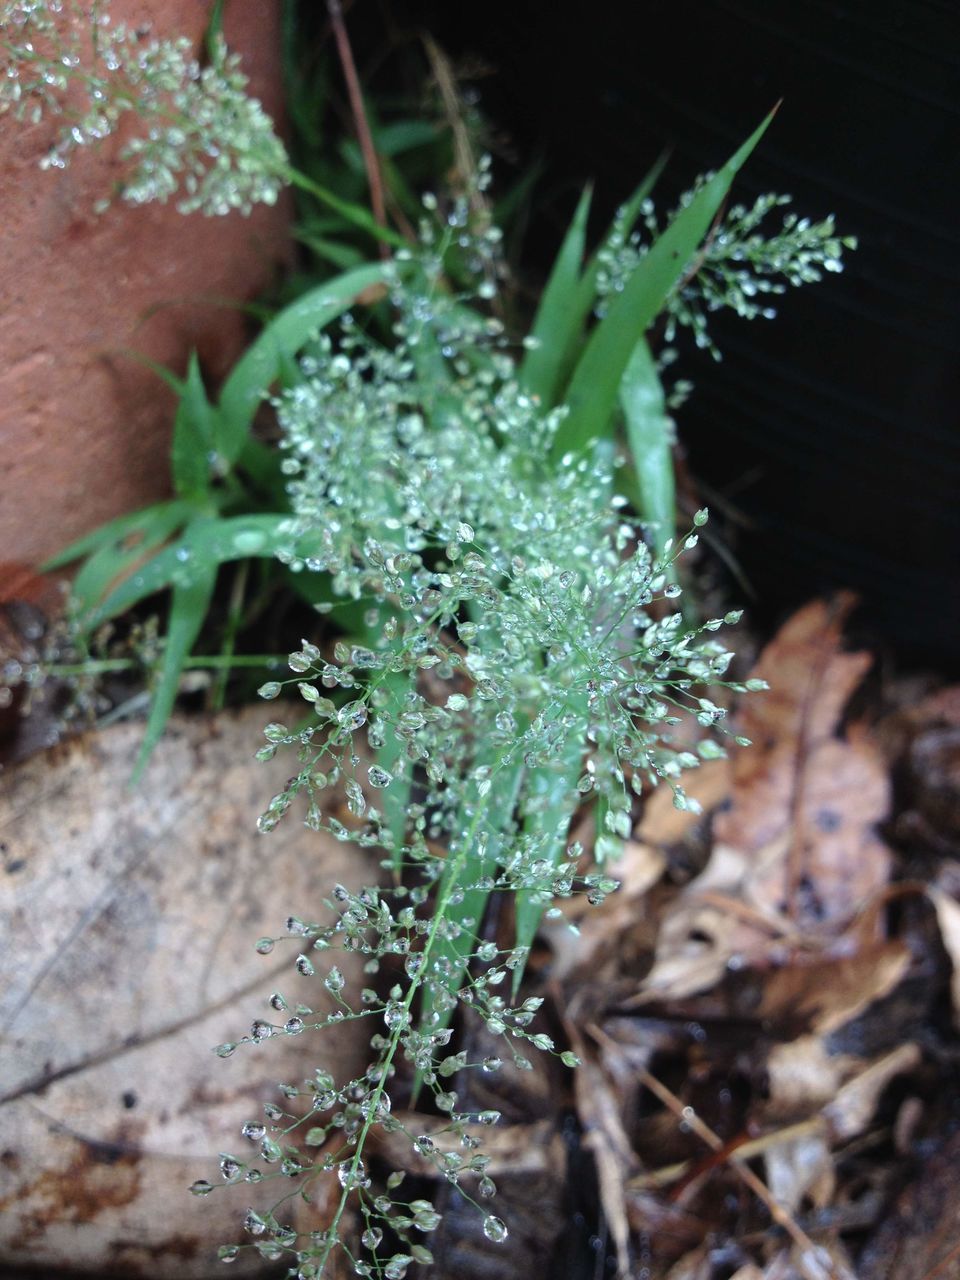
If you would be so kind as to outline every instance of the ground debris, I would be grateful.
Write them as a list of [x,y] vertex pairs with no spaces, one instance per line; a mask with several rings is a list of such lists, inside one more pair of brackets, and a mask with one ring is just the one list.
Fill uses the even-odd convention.
[[[609,1238],[608,1273],[662,1280],[847,1280],[960,1274],[960,1236],[940,1224],[943,1248],[927,1249],[927,1266],[883,1270],[878,1260],[919,1202],[942,1217],[958,1200],[948,1189],[914,1185],[918,1160],[941,1144],[960,1114],[954,1031],[960,1010],[960,862],[953,856],[960,827],[960,770],[956,767],[960,701],[957,691],[929,689],[897,706],[898,691],[858,693],[872,659],[843,648],[843,623],[854,601],[842,596],[808,605],[788,621],[761,654],[754,671],[772,686],[735,709],[736,728],[755,744],[692,774],[688,791],[700,799],[704,814],[678,813],[658,795],[647,802],[617,870],[625,887],[598,910],[578,918],[579,936],[557,948],[558,999],[571,1042],[583,1059],[575,1098],[585,1144],[592,1152]],[[899,1193],[896,1226],[885,1220]]]

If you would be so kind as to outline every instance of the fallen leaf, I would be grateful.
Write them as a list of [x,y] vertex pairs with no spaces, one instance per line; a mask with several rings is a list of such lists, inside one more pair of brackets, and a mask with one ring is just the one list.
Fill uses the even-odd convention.
[[802,1026],[823,1035],[833,1032],[860,1015],[874,1002],[891,993],[906,974],[911,964],[910,948],[900,940],[862,942],[853,931],[838,940],[822,954],[795,953],[765,977],[759,1013],[765,1020]]
[[256,1153],[238,1134],[242,1122],[258,1118],[278,1079],[308,1076],[324,1060],[349,1074],[364,1068],[363,1036],[352,1023],[314,1036],[282,1036],[265,1045],[245,1045],[226,1061],[212,1054],[216,1044],[240,1039],[256,1016],[282,1021],[265,1002],[272,989],[322,1010],[322,979],[305,979],[294,970],[295,937],[266,958],[253,951],[257,936],[280,933],[290,912],[316,920],[334,883],[357,884],[370,867],[356,849],[308,831],[293,816],[268,837],[256,833],[255,817],[284,782],[284,762],[260,765],[250,759],[261,738],[264,712],[253,709],[211,721],[174,720],[137,792],[127,786],[143,727],[131,723],[89,735],[6,772],[0,814],[6,873],[0,881],[0,920],[7,943],[1,963],[0,1147],[6,1152],[0,1203],[0,1261],[38,1266],[110,1270],[110,1274],[178,1280],[209,1274],[216,1244],[236,1237],[245,1200],[228,1190],[198,1201],[185,1190],[199,1176],[214,1181],[217,1153],[225,1149],[248,1162]]
[[951,961],[952,973],[950,986],[954,1024],[960,1027],[960,903],[935,886],[931,886],[927,891],[935,910],[943,944]]
[[809,1133],[804,1135],[771,1144],[765,1151],[766,1180],[770,1191],[783,1208],[792,1214],[796,1213],[807,1198],[817,1209],[829,1203],[834,1191],[836,1180],[833,1162],[825,1135]]
[[766,1064],[767,1084],[769,1099],[764,1115],[767,1122],[780,1124],[798,1117],[808,1116],[830,1101],[836,1094],[844,1077],[844,1063],[841,1058],[829,1054],[821,1038],[813,1035],[806,1035],[789,1042],[772,1045]]
[[[712,989],[732,967],[782,968],[786,955],[825,950],[862,904],[889,882],[891,854],[876,835],[876,826],[889,814],[890,790],[885,762],[865,732],[854,727],[843,739],[834,736],[843,709],[870,662],[869,655],[841,653],[842,623],[852,598],[842,596],[836,608],[818,601],[793,616],[763,652],[753,673],[770,681],[771,690],[744,698],[739,726],[755,744],[735,754],[731,803],[713,817],[714,848],[703,872],[688,884],[663,916],[654,960],[637,1000],[676,1000]],[[859,991],[846,993],[833,1009],[813,1007],[811,1016],[843,1018],[843,1007],[857,1008],[888,989],[891,970],[906,962],[899,951],[875,983],[864,973],[846,975]],[[839,947],[849,955],[857,946],[882,942],[861,937],[851,933]]]
[[834,1142],[847,1140],[863,1132],[873,1117],[880,1095],[894,1078],[915,1068],[921,1060],[921,1051],[915,1043],[905,1043],[871,1064],[842,1086],[834,1099],[824,1107],[822,1112],[830,1127]]
[[873,1238],[866,1246],[860,1259],[859,1280],[955,1280],[960,1274],[960,1174],[960,1134],[954,1134],[945,1141],[939,1152],[921,1166],[916,1177],[906,1189]]

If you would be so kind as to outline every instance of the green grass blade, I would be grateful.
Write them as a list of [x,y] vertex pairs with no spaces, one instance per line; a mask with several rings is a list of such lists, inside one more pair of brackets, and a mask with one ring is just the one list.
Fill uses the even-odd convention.
[[[586,744],[580,739],[575,737],[566,742],[553,772],[538,770],[531,774],[523,825],[528,833],[545,833],[549,841],[538,856],[554,868],[562,861],[569,842],[569,826],[578,798],[577,783],[582,771]],[[515,902],[515,940],[518,947],[531,947],[545,907],[529,894],[518,893]],[[518,990],[524,971],[522,967],[514,970],[513,993]]]
[[666,540],[674,536],[675,514],[675,485],[669,421],[663,391],[654,360],[646,340],[641,338],[635,345],[620,384],[619,397],[625,420],[627,437],[637,481],[638,513],[652,528],[654,550],[659,555],[663,550]]
[[162,502],[112,520],[76,540],[40,566],[41,572],[52,572],[124,539],[139,535],[159,514],[167,511],[180,513],[177,523],[184,523],[193,509],[192,504],[178,500]]
[[216,411],[207,398],[196,352],[192,350],[175,417],[171,453],[171,471],[174,488],[179,497],[200,501],[208,494],[211,469],[211,456],[215,450],[217,431],[215,423]]
[[[562,391],[567,381],[579,347],[584,339],[585,325],[596,300],[597,280],[601,264],[598,251],[592,255],[582,273],[569,280],[570,286],[566,293],[557,292],[556,308],[557,322],[550,338],[544,340],[538,351],[528,353],[521,368],[521,376],[530,390],[540,395],[544,404],[549,407],[563,400]],[[628,232],[634,225],[643,203],[654,187],[668,159],[665,153],[657,161],[618,212],[618,220]],[[547,378],[541,378],[540,367],[552,370]],[[600,246],[608,241],[613,231],[612,225]],[[553,351],[547,355],[547,341],[553,344]],[[558,255],[555,272],[561,263]],[[575,229],[572,224],[567,239]],[[581,246],[580,259],[582,263],[583,250]],[[529,370],[531,381],[526,381]],[[560,256],[567,250],[565,244]]]
[[571,303],[576,293],[584,258],[587,225],[593,190],[588,185],[583,192],[543,293],[531,330],[531,335],[537,345],[526,351],[519,373],[520,380],[530,394],[539,396],[544,405],[554,404],[571,345],[576,341],[585,316],[577,314]]
[[135,528],[136,535],[115,539],[101,546],[89,556],[72,584],[71,597],[81,619],[103,599],[114,584],[128,573],[153,550],[173,536],[187,521],[192,509],[183,503],[175,501],[138,513],[142,518]]
[[386,264],[374,264],[352,269],[312,290],[276,315],[238,361],[222,388],[217,419],[216,451],[231,464],[239,455],[259,404],[282,370],[283,360],[293,357],[313,335],[350,307],[364,290],[384,282],[387,269]]
[[254,557],[273,557],[279,548],[288,546],[290,538],[280,531],[288,517],[280,514],[268,514],[227,518],[200,518],[188,527],[176,544],[166,546],[146,564],[118,585],[93,612],[88,625],[95,626],[124,612],[151,595],[174,586],[195,574],[201,575],[223,563]]
[[210,564],[191,576],[191,581],[173,588],[163,656],[157,682],[153,690],[149,715],[131,781],[135,785],[142,776],[151,755],[162,735],[173,709],[183,668],[205,619],[215,587],[217,575],[216,565]]
[[577,364],[565,398],[570,410],[560,429],[554,448],[558,454],[582,448],[592,439],[609,435],[619,386],[635,346],[661,310],[669,294],[683,276],[739,170],[761,138],[772,117],[772,112],[729,161],[707,182],[654,243],[604,317],[594,329]]
[[[442,938],[435,944],[431,961],[449,962],[451,969],[450,988],[457,985],[477,944],[477,936],[482,928],[490,890],[470,884],[471,878],[480,878],[483,873],[492,874],[499,860],[503,836],[492,825],[499,818],[506,827],[511,823],[525,769],[522,760],[494,774],[490,793],[485,802],[491,819],[483,866],[475,856],[459,869],[453,861],[441,880],[436,900],[442,901],[454,878],[466,885],[462,902],[449,914],[452,920],[461,921],[470,918],[475,922],[471,927],[464,926],[457,938]],[[425,987],[420,1021],[424,1026],[434,1011]],[[453,1011],[438,1011],[439,1021],[429,1023],[431,1030],[445,1029]]]

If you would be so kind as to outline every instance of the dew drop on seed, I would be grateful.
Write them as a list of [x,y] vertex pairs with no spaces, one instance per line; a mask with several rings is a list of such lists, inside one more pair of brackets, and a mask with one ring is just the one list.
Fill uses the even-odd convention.
[[205,1196],[209,1194],[213,1191],[213,1186],[209,1181],[201,1179],[192,1183],[189,1189],[192,1194],[198,1196]]
[[264,955],[271,953],[274,948],[274,940],[268,937],[265,937],[258,940],[255,945],[255,949],[259,954]]
[[508,1235],[508,1229],[502,1219],[492,1215],[488,1215],[484,1220],[483,1225],[483,1231],[485,1236],[492,1241],[499,1243],[505,1241]]

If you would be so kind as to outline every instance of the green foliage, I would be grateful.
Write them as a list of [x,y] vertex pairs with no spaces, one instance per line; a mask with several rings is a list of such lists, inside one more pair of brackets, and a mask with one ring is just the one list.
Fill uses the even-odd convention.
[[[60,140],[52,165],[133,111],[149,125],[146,142],[128,144],[127,199],[166,198],[183,181],[186,208],[245,208],[287,179],[305,193],[303,238],[319,257],[348,267],[274,315],[211,402],[194,358],[183,380],[162,372],[179,397],[170,459],[175,497],[84,537],[49,566],[85,559],[75,584],[73,625],[82,639],[152,595],[169,591],[170,605],[139,767],[159,738],[202,629],[222,564],[275,559],[320,607],[338,602],[349,632],[318,644],[306,638],[288,657],[290,676],[261,685],[268,701],[292,686],[305,704],[299,724],[269,723],[259,758],[289,753],[293,775],[258,820],[265,834],[301,803],[308,828],[382,854],[383,881],[355,891],[333,886],[323,922],[312,902],[257,950],[293,945],[292,980],[303,1000],[272,994],[268,1013],[217,1053],[360,1019],[371,1020],[370,1064],[350,1080],[322,1066],[241,1129],[256,1154],[220,1157],[223,1182],[275,1186],[272,1207],[245,1213],[246,1246],[312,1280],[340,1250],[356,1274],[397,1279],[431,1256],[422,1241],[440,1222],[427,1200],[401,1198],[401,1170],[375,1189],[369,1163],[375,1130],[406,1134],[414,1150],[479,1207],[488,1239],[504,1241],[508,1227],[485,1206],[495,1191],[479,1136],[498,1114],[473,1111],[454,1084],[462,1071],[496,1072],[504,1059],[528,1069],[531,1048],[577,1063],[533,1023],[541,1001],[518,991],[527,955],[544,912],[557,919],[574,893],[597,905],[618,886],[609,866],[631,831],[634,799],[661,784],[687,809],[684,773],[723,753],[729,697],[763,685],[728,680],[733,655],[719,635],[740,613],[690,623],[679,610],[678,557],[696,544],[706,511],[676,540],[669,408],[650,344],[656,320],[689,325],[706,345],[705,313],[727,304],[745,316],[766,313],[754,299],[839,267],[841,245],[831,224],[786,223],[780,236],[764,238],[756,228],[780,197],[717,218],[732,182],[770,122],[766,120],[719,172],[699,182],[659,233],[649,197],[659,166],[623,207],[598,251],[587,257],[590,192],[584,192],[526,337],[504,325],[502,237],[486,213],[487,164],[467,192],[412,207],[413,186],[393,171],[392,195],[420,232],[411,245],[330,184],[319,136],[306,136],[311,175],[290,168],[255,104],[230,109],[240,134],[212,142],[243,79],[219,45],[218,10],[211,28],[212,66],[199,70],[178,42],[144,45],[139,34],[98,22],[89,109]],[[61,42],[58,4],[5,4],[11,66],[3,101],[17,113],[61,111],[75,52]],[[331,1223],[299,1237],[283,1207],[328,1173],[341,1189]],[[392,1081],[401,1061],[442,1118],[429,1135],[407,1128],[393,1112]],[[422,126],[373,121],[373,135],[386,160],[435,145]],[[397,249],[386,263],[363,266],[344,230],[368,232]],[[254,415],[270,397],[282,434],[278,451],[253,438]],[[475,1063],[455,1047],[456,1022],[473,1023],[487,1048]],[[309,122],[320,99],[308,79],[299,78],[291,113]],[[490,928],[495,903],[512,903],[512,930]],[[387,295],[376,316],[353,305],[373,287]],[[571,841],[573,817],[593,816],[593,838]],[[346,1235],[348,1208],[364,1221],[359,1245]],[[345,972],[359,960],[369,985],[355,991]],[[362,183],[358,153],[345,146],[340,159]]]
[[177,497],[110,523],[73,544],[44,566],[52,570],[85,557],[72,594],[73,627],[83,637],[161,591],[171,591],[166,645],[154,688],[149,720],[136,771],[139,776],[163,730],[173,706],[179,683],[205,619],[220,565],[254,557],[270,559],[290,544],[284,528],[286,511],[263,511],[246,471],[252,468],[261,490],[282,477],[276,456],[251,450],[252,459],[245,458],[254,416],[271,386],[284,374],[292,357],[354,301],[360,292],[383,281],[386,269],[376,264],[347,272],[309,292],[274,317],[236,365],[222,388],[218,404],[210,404],[195,358],[191,360],[185,380],[163,373],[179,395],[171,456],[172,478]]
[[[791,203],[791,196],[768,194],[759,196],[751,208],[735,204],[712,229],[682,283],[667,299],[665,340],[672,343],[678,326],[690,328],[698,346],[708,349],[717,360],[721,355],[708,332],[708,315],[728,307],[743,319],[774,318],[777,313],[768,300],[792,287],[820,281],[824,272],[841,272],[843,249],[856,249],[856,238],[838,236],[832,215],[816,223],[788,212],[776,234],[763,233],[761,226],[774,209]],[[620,217],[600,254],[601,268],[598,277],[601,316],[612,311],[655,245],[662,239],[652,200],[646,199],[641,209],[646,236],[633,228],[633,221]],[[678,208],[667,219],[668,229],[687,216],[717,177],[708,175],[682,196]]]
[[[333,1250],[345,1249],[358,1275],[404,1275],[419,1228],[409,1205],[373,1190],[366,1152],[374,1129],[407,1132],[392,1112],[389,1081],[404,1058],[444,1121],[430,1136],[408,1132],[414,1149],[478,1205],[495,1191],[477,1142],[477,1127],[492,1120],[461,1104],[453,1079],[465,1069],[496,1071],[505,1058],[526,1069],[530,1048],[559,1053],[550,1037],[532,1026],[539,999],[521,999],[516,990],[540,917],[579,892],[598,905],[618,884],[604,865],[630,833],[634,797],[661,782],[672,789],[677,807],[690,807],[681,775],[723,751],[725,709],[714,690],[746,690],[725,677],[732,655],[716,633],[739,613],[688,627],[673,603],[681,594],[670,570],[708,518],[700,511],[682,544],[650,551],[640,522],[616,490],[612,449],[556,449],[570,411],[530,396],[513,353],[517,345],[496,317],[499,235],[472,223],[467,198],[423,220],[418,251],[398,255],[388,278],[394,318],[391,343],[375,340],[348,314],[301,361],[302,378],[276,398],[292,510],[280,559],[330,577],[335,594],[363,605],[366,638],[339,641],[327,652],[306,641],[288,658],[292,675],[260,689],[271,700],[292,685],[311,712],[305,725],[269,724],[260,757],[293,752],[296,772],[260,817],[267,833],[301,800],[309,828],[384,853],[384,868],[401,876],[392,888],[336,889],[328,902],[334,923],[291,916],[285,937],[296,945],[295,981],[317,982],[335,1002],[333,1013],[272,997],[280,1018],[258,1017],[245,1037],[218,1050],[365,1017],[375,1019],[371,1061],[363,1074],[346,1082],[323,1071],[267,1108],[275,1136],[257,1120],[243,1126],[260,1158],[227,1157],[226,1181],[282,1179],[306,1186],[323,1169],[338,1178],[341,1190],[331,1226],[307,1239],[296,1238],[273,1209],[246,1222],[308,1276],[322,1274]],[[480,1022],[490,1051],[472,1065],[451,1044],[454,1014]],[[455,239],[473,265],[477,282],[470,294],[450,292],[444,265]],[[486,928],[492,898],[514,900],[514,937],[497,941]],[[591,850],[569,840],[572,815],[593,808],[597,819]],[[361,957],[370,986],[353,995],[335,952]],[[340,1229],[352,1202],[368,1224],[359,1254]],[[384,801],[399,786],[406,797],[400,826],[386,822]],[[480,1207],[490,1239],[505,1239],[507,1226]],[[349,817],[335,816],[332,790],[345,794]],[[699,726],[697,747],[684,722]],[[260,941],[266,953],[284,938]]]

